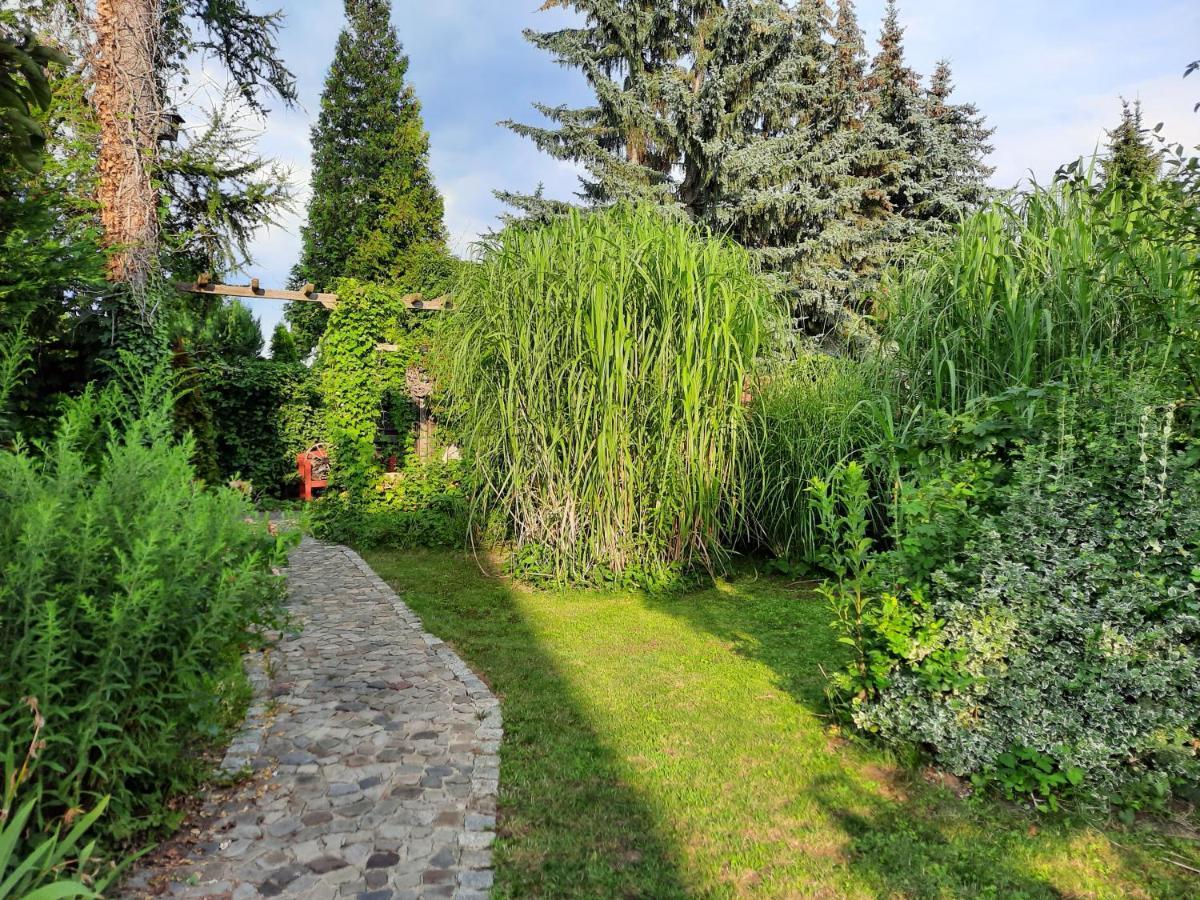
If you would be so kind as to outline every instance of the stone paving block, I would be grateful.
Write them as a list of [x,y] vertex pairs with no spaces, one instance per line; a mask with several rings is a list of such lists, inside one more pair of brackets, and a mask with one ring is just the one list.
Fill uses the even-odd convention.
[[288,572],[289,603],[296,630],[273,637],[274,645],[248,656],[245,665],[256,695],[246,719],[222,761],[224,771],[259,770],[231,799],[205,802],[206,813],[221,821],[199,840],[181,844],[187,863],[156,871],[153,855],[134,868],[116,896],[138,898],[162,895],[153,885],[167,883],[170,896],[245,899],[264,897],[344,898],[439,897],[483,898],[490,888],[502,721],[498,702],[485,685],[445,643],[424,631],[420,620],[368,566],[349,549],[306,539],[292,555]]

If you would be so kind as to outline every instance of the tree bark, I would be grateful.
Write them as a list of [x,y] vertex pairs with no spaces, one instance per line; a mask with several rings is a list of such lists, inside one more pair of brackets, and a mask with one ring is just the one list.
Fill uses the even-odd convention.
[[93,57],[95,84],[93,102],[100,128],[97,196],[105,243],[110,249],[108,280],[129,283],[136,289],[145,286],[158,252],[158,193],[154,185],[152,168],[162,116],[162,104],[156,70],[161,13],[159,0],[96,0]]

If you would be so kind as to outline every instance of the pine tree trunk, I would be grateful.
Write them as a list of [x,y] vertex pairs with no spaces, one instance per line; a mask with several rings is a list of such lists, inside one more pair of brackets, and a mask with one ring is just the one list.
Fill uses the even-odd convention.
[[159,0],[96,0],[94,67],[95,87],[93,101],[100,128],[98,201],[105,242],[112,249],[107,272],[111,281],[130,282],[136,289],[145,285],[157,252],[158,234],[158,194],[153,184],[151,167],[161,123],[161,105],[155,64],[161,12]]

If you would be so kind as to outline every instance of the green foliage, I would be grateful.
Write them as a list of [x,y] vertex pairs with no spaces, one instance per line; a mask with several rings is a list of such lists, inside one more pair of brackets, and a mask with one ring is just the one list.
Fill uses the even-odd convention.
[[879,562],[876,603],[860,641],[864,649],[886,648],[865,678],[861,667],[835,680],[835,688],[855,690],[851,716],[858,726],[894,742],[919,744],[951,771],[1054,806],[1056,797],[1072,793],[1134,808],[1195,789],[1198,782],[1196,677],[1200,674],[1200,568],[1200,478],[1195,465],[1195,437],[1177,429],[1178,404],[1160,387],[1108,376],[1056,400],[1057,424],[1043,439],[1013,450],[1004,481],[994,481],[995,468],[985,460],[913,475],[918,486],[900,496],[904,514],[896,526],[895,548]]
[[[22,799],[23,788],[37,768],[43,722],[36,698],[24,698],[21,703],[29,708],[33,725],[32,739],[22,758],[14,756],[15,747],[6,748],[3,764],[3,786],[0,795],[0,900],[54,900],[58,898],[99,898],[118,873],[114,868],[97,865],[96,841],[83,842],[84,837],[103,815],[109,798],[102,798],[95,807],[72,823],[65,820],[46,832],[39,833],[33,822],[38,798]],[[64,825],[70,826],[64,835]]]
[[119,385],[89,391],[66,405],[51,440],[34,448],[21,445],[0,454],[0,542],[7,554],[0,575],[0,681],[5,687],[6,706],[0,707],[0,747],[28,747],[32,736],[27,711],[13,702],[20,697],[37,697],[45,721],[38,767],[30,782],[40,823],[112,795],[103,834],[118,839],[175,820],[167,800],[195,784],[205,765],[198,752],[237,720],[245,693],[239,655],[258,627],[277,622],[283,585],[271,568],[282,560],[283,543],[253,522],[250,505],[237,491],[207,488],[195,481],[189,442],[173,439],[171,382],[162,368],[136,377],[129,367]]
[[266,226],[280,224],[280,214],[291,209],[294,197],[288,169],[256,152],[261,133],[245,126],[240,93],[235,92],[210,108],[205,125],[182,140],[164,143],[157,154],[157,174],[165,197],[161,228],[164,238],[164,263],[169,270],[190,278],[200,272],[225,273],[245,267],[251,261],[250,244],[256,233]]
[[238,300],[234,299],[222,303],[204,320],[197,338],[197,344],[206,354],[211,354],[227,364],[257,359],[263,349],[264,341],[260,324],[248,307]]
[[10,416],[10,405],[12,396],[21,382],[30,372],[30,344],[23,322],[16,330],[6,334],[0,333],[0,442],[6,442],[15,436],[16,432]]
[[754,389],[745,488],[747,538],[755,545],[765,545],[780,560],[811,565],[819,564],[823,542],[818,525],[818,513],[809,490],[812,478],[827,478],[838,464],[882,439],[877,404],[879,389],[872,367],[848,358],[808,353],[781,370],[764,375]]
[[244,0],[180,0],[163,9],[160,40],[164,49],[164,63],[174,74],[184,70],[190,53],[212,53],[228,71],[244,102],[257,111],[266,113],[262,96],[272,93],[288,104],[294,103],[297,97],[294,77],[280,59],[275,37],[283,20],[283,12],[253,13]]
[[[336,283],[339,299],[319,348],[318,369],[319,388],[325,419],[325,438],[332,460],[331,478],[336,486],[364,497],[383,470],[375,452],[381,417],[388,393],[404,390],[406,368],[420,358],[421,323],[404,307],[402,290],[345,279]],[[377,349],[379,342],[393,342],[402,348],[395,353],[383,353]]]
[[345,492],[327,494],[308,508],[308,523],[314,535],[322,539],[366,547],[386,546],[397,549],[424,547],[462,548],[466,542],[468,527],[466,495],[463,486],[463,464],[458,461],[423,461],[410,459],[399,472],[382,480],[373,494],[365,498],[355,497]]
[[69,61],[60,51],[38,42],[27,25],[20,22],[11,11],[0,11],[0,162],[10,158],[30,172],[37,172],[42,167],[46,136],[42,125],[35,117],[37,111],[47,109],[51,105],[52,89],[44,68],[53,63],[64,65]]
[[857,657],[851,664],[855,677],[860,680],[877,670],[879,663],[868,644],[866,630],[873,622],[867,617],[870,601],[868,580],[875,563],[871,556],[872,541],[868,534],[869,524],[870,494],[868,478],[858,462],[849,462],[836,466],[829,481],[816,477],[812,478],[809,487],[824,542],[827,565],[834,577],[819,588],[836,617],[834,627],[839,634],[839,642],[853,648]]
[[749,424],[742,393],[775,313],[771,294],[753,272],[747,254],[729,242],[710,239],[694,226],[662,217],[651,209],[620,208],[592,215],[575,214],[538,230],[510,229],[501,234],[460,286],[447,340],[454,361],[447,385],[472,475],[473,522],[480,527],[495,514],[506,525],[519,571],[531,577],[553,581],[641,580],[660,584],[690,565],[719,566],[726,556],[722,537],[734,526],[741,461]]
[[103,317],[104,306],[97,303],[97,295],[107,289],[104,280],[105,257],[98,244],[98,231],[92,199],[95,160],[94,135],[82,78],[56,73],[52,81],[53,95],[48,109],[37,115],[49,142],[42,167],[36,174],[0,159],[0,294],[0,333],[12,332],[22,322],[30,341],[36,377],[28,379],[14,394],[12,413],[25,431],[43,434],[63,393],[78,392],[84,382],[99,375],[96,363],[110,336],[112,324]]
[[1197,331],[1197,272],[1190,268],[1186,249],[1145,234],[1159,227],[1142,206],[1116,191],[1094,196],[1085,183],[1059,183],[1014,201],[1014,206],[998,204],[968,220],[945,249],[932,249],[885,288],[880,305],[883,335],[895,350],[901,380],[911,388],[912,401],[937,409],[960,413],[970,404],[1015,388],[1035,389],[1122,356],[1138,367],[1189,367]]
[[272,361],[283,364],[297,364],[302,362],[299,350],[289,328],[284,322],[278,322],[273,332],[270,343],[270,357]]
[[1106,153],[1099,163],[1107,186],[1120,190],[1136,190],[1159,178],[1162,166],[1162,158],[1149,137],[1149,130],[1144,127],[1140,100],[1132,103],[1122,99],[1122,113],[1120,125],[1108,132],[1109,142]]
[[[927,90],[905,61],[897,12],[890,6],[879,53],[868,76],[866,51],[852,1],[840,0],[833,22],[826,3],[762,0],[728,3],[712,0],[683,4],[657,0],[551,0],[542,7],[571,9],[583,20],[579,27],[525,34],[528,40],[567,67],[579,70],[595,94],[595,102],[582,108],[536,104],[549,125],[503,123],[551,156],[582,166],[580,198],[591,207],[623,202],[648,202],[679,211],[743,244],[789,290],[799,326],[813,334],[833,333],[843,342],[856,319],[846,308],[861,312],[881,269],[914,238],[941,233],[987,197],[989,130],[974,105],[953,103],[949,65],[941,64]],[[546,198],[540,190],[532,196],[499,195],[533,220],[543,222],[563,214],[568,204]]]
[[215,441],[215,457],[223,481],[236,477],[250,482],[258,492],[279,497],[296,479],[296,455],[317,443],[321,436],[320,401],[315,374],[302,364],[260,359],[209,363],[203,367],[201,393],[212,410]]
[[[342,277],[407,287],[420,263],[409,260],[410,253],[422,258],[444,247],[443,204],[428,166],[429,146],[417,97],[406,81],[408,62],[390,21],[390,0],[346,0],[347,25],[339,36],[333,62],[326,79],[318,121],[312,130],[313,158],[312,196],[303,233],[303,255],[292,276],[296,285],[309,281],[326,290]],[[315,345],[329,319],[325,311],[308,304],[290,304],[286,314],[300,349],[305,353]]]

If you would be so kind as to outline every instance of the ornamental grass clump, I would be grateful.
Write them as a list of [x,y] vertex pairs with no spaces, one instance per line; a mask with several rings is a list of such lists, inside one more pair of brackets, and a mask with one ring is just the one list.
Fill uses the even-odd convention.
[[826,478],[839,464],[878,444],[884,435],[887,406],[881,400],[880,379],[876,367],[853,359],[805,352],[792,363],[761,379],[755,387],[745,475],[746,539],[750,546],[765,546],[783,562],[813,566],[821,562],[824,541],[819,526],[819,515],[809,489],[814,478]]
[[904,268],[903,273],[883,290],[878,311],[885,343],[895,351],[894,363],[915,401],[936,409],[962,413],[971,404],[1016,388],[1034,388],[1085,372],[1120,358],[1136,367],[1172,369],[1180,362],[1180,344],[1194,342],[1199,283],[1187,248],[1163,238],[1159,217],[1169,219],[1175,212],[1148,210],[1145,199],[1114,191],[1098,193],[1085,172],[1078,181],[1037,188],[1015,201],[997,203],[965,221],[948,246],[933,248]]
[[460,285],[453,324],[449,406],[459,418],[464,449],[474,472],[473,516],[511,538],[515,566],[524,576],[556,582],[634,582],[662,584],[690,566],[719,566],[726,556],[723,541],[736,514],[740,461],[749,423],[743,396],[775,307],[772,296],[753,271],[748,254],[728,241],[712,239],[695,227],[647,209],[623,207],[592,215],[574,214],[538,230],[508,229],[491,244],[483,261]]
[[161,370],[101,391],[90,389],[67,405],[51,439],[35,446],[18,445],[0,452],[0,702],[0,754],[20,752],[32,738],[27,698],[36,698],[44,721],[37,767],[25,791],[38,802],[31,822],[44,823],[71,810],[94,808],[109,795],[108,811],[97,825],[108,838],[124,838],[172,821],[169,798],[194,785],[206,768],[200,751],[236,721],[248,691],[240,665],[241,651],[261,627],[278,622],[283,581],[272,569],[283,560],[281,539],[269,534],[243,495],[231,489],[207,487],[194,476],[191,441],[174,438],[170,373]]

